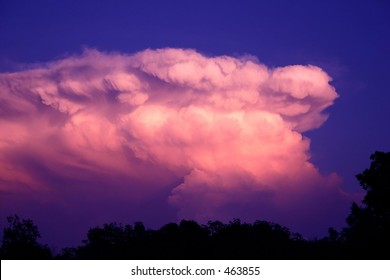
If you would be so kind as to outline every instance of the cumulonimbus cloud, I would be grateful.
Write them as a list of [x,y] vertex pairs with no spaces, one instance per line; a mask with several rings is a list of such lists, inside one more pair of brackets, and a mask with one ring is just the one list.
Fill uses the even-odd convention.
[[337,175],[322,176],[310,160],[310,140],[301,133],[320,127],[328,117],[323,111],[332,104],[338,95],[330,83],[331,79],[320,67],[296,65],[270,69],[253,59],[224,56],[206,57],[194,50],[172,49],[147,50],[131,55],[86,50],[82,55],[74,56],[20,72],[0,74],[0,189],[3,193],[12,192],[55,193],[57,188],[71,192],[80,192],[89,186],[99,185],[101,194],[114,192],[126,194],[129,199],[147,196],[163,189],[170,188],[166,201],[179,209],[179,217],[201,219],[229,218],[247,214],[261,218],[271,217],[285,208],[290,209],[305,205],[305,200],[316,196],[313,205],[329,194],[339,193]]

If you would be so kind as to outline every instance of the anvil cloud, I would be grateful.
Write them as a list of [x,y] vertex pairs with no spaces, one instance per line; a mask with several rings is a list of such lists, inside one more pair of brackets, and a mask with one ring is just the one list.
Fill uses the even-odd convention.
[[323,220],[328,211],[338,210],[345,198],[339,187],[340,180],[336,174],[322,175],[310,161],[310,140],[301,133],[320,127],[328,117],[322,111],[333,104],[338,95],[330,83],[331,79],[320,67],[295,65],[270,69],[251,57],[236,58],[227,56],[207,57],[193,50],[173,49],[146,50],[132,55],[86,50],[82,55],[69,57],[18,72],[0,74],[0,188],[2,199],[20,196],[32,197],[42,204],[56,202],[71,209],[74,197],[86,208],[91,197],[111,198],[120,197],[129,203],[165,193],[160,200],[178,210],[178,217],[200,220],[241,218],[273,220],[295,226],[304,216],[311,221],[308,213],[317,213]]

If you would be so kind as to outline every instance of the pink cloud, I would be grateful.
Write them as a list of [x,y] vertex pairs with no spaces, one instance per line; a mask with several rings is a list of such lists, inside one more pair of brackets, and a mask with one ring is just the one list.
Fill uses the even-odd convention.
[[[338,206],[350,199],[339,190],[340,180],[336,174],[323,176],[310,161],[310,140],[301,133],[320,127],[328,117],[322,111],[333,104],[338,95],[330,84],[331,78],[321,69],[315,66],[295,65],[271,69],[251,59],[243,59],[225,56],[217,57],[206,57],[193,50],[172,49],[144,50],[132,55],[104,53],[90,49],[81,55],[49,63],[32,70],[0,74],[0,167],[0,188],[1,192],[40,193],[40,197],[59,196],[65,191],[79,196],[86,190],[93,191],[93,195],[118,195],[131,201],[152,196],[165,190],[168,194],[164,199],[170,205],[176,207],[180,218],[196,218],[203,221],[240,216],[285,221],[280,217],[295,213],[296,217],[284,219],[299,221],[302,214],[310,207],[327,209],[330,196]],[[62,186],[59,193],[58,184]]]

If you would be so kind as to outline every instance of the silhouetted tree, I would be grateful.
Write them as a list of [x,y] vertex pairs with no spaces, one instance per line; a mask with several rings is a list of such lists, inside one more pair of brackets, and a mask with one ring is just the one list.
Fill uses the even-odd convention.
[[162,227],[156,232],[154,241],[154,245],[156,249],[156,258],[161,259],[178,259],[182,258],[181,234],[180,229],[178,224],[174,223],[168,223]]
[[52,257],[50,249],[46,245],[42,245],[38,243],[38,239],[40,238],[40,234],[36,225],[29,219],[21,219],[16,215],[7,217],[8,227],[4,228],[2,244],[1,249],[2,254],[2,258],[7,259],[48,259]]
[[115,223],[106,224],[102,227],[91,228],[88,232],[84,245],[75,249],[69,248],[63,251],[61,258],[90,259],[261,259],[272,258],[277,259],[298,257],[299,252],[299,246],[305,242],[299,234],[292,235],[288,229],[279,225],[262,221],[258,221],[253,224],[243,223],[237,219],[227,224],[217,221],[210,222],[206,225],[200,225],[196,222],[191,220],[182,220],[179,224],[169,223],[156,231],[147,229],[139,222],[132,226],[128,225],[124,227]]
[[114,223],[106,224],[102,227],[96,227],[89,229],[86,240],[83,240],[84,245],[80,246],[73,252],[70,247],[65,251],[63,253],[62,257],[65,258],[65,254],[72,255],[77,259],[145,259],[152,255],[154,239],[152,237],[154,230],[146,230],[142,222],[136,222],[133,226],[129,225],[123,226],[120,224]]
[[390,152],[380,152],[376,151],[370,158],[372,162],[369,168],[356,176],[363,189],[367,191],[362,206],[353,203],[350,214],[347,219],[348,227],[343,231],[343,235],[350,249],[350,257],[359,258],[363,257],[368,258],[389,258],[390,254],[390,162]]
[[288,229],[277,224],[264,221],[257,221],[252,224],[246,223],[242,223],[238,218],[225,225],[219,221],[213,221],[208,223],[208,229],[210,233],[209,244],[212,252],[207,257],[217,259],[271,259],[292,258],[296,257],[299,252],[295,247],[302,239],[299,234],[291,234]]
[[[131,232],[131,228],[129,233],[128,232],[129,229],[125,229],[122,225],[114,223],[109,223],[111,224],[106,224],[102,227],[96,227],[89,229],[87,235],[87,239],[83,241],[85,245],[78,248],[75,256],[86,259],[120,259],[126,257],[127,241],[126,234],[128,233],[130,236]],[[68,249],[68,251],[63,253],[74,253]]]
[[385,153],[376,151],[370,158],[372,162],[369,169],[364,170],[363,173],[359,174],[356,176],[364,190],[368,191],[367,192],[364,198],[363,202],[367,207],[379,221],[388,222],[390,217],[390,152]]

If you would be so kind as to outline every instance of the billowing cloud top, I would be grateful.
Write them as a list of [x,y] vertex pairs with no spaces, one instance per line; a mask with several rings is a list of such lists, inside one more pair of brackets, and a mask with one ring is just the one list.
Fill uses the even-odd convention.
[[193,50],[173,49],[146,50],[132,55],[102,53],[95,50],[87,50],[82,55],[70,57],[21,72],[0,74],[0,188],[1,192],[36,192],[50,194],[60,191],[78,193],[94,184],[102,187],[97,190],[100,194],[113,193],[124,195],[129,200],[152,195],[166,189],[170,194],[164,199],[179,209],[179,216],[201,220],[237,216],[249,205],[258,205],[250,210],[260,219],[265,209],[279,209],[295,200],[300,202],[309,193],[321,193],[334,188],[337,176],[322,176],[309,161],[309,139],[302,136],[302,132],[320,127],[327,117],[323,112],[337,97],[335,90],[329,83],[331,79],[323,70],[315,66],[296,65],[270,69],[252,59],[236,58],[227,56],[207,57]]

